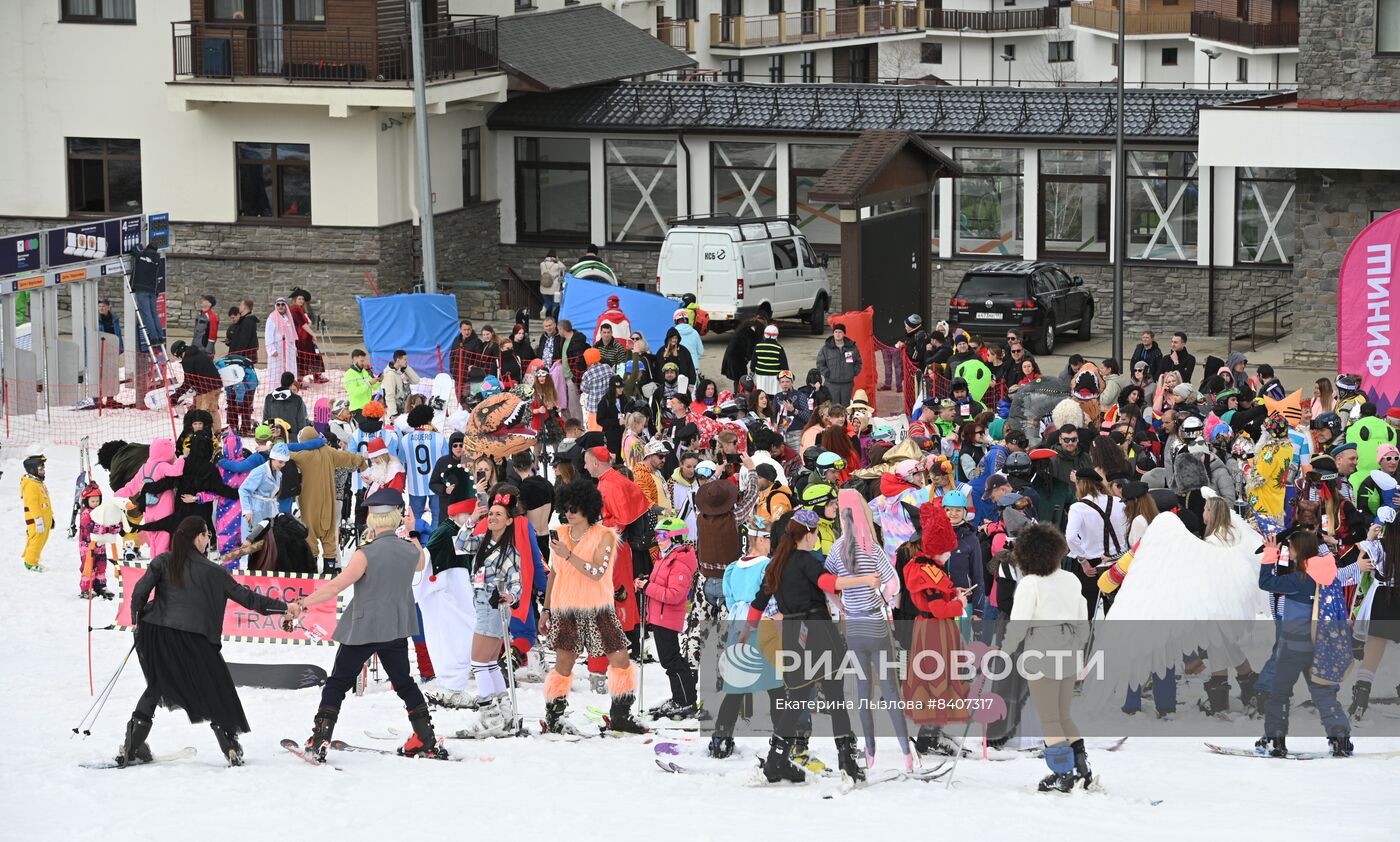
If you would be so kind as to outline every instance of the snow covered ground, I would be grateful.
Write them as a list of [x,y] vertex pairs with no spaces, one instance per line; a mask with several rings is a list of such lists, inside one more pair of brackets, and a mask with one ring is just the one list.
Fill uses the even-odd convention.
[[[1133,737],[1120,752],[1090,752],[1106,792],[1055,796],[1030,791],[1046,769],[1040,760],[962,761],[953,784],[894,783],[826,801],[827,782],[780,788],[748,788],[749,760],[694,761],[694,765],[732,770],[724,777],[667,775],[655,767],[652,746],[630,741],[595,740],[573,743],[528,739],[448,743],[466,762],[448,764],[360,754],[332,754],[336,769],[309,767],[277,746],[280,738],[306,739],[320,690],[280,691],[245,689],[240,693],[254,731],[243,737],[247,766],[226,769],[207,725],[193,726],[178,712],[159,711],[150,741],[157,754],[193,745],[200,755],[161,766],[99,772],[78,765],[112,756],[143,683],[134,656],[89,739],[71,734],[90,702],[86,661],[87,603],[77,598],[79,560],[66,528],[79,457],[75,447],[47,449],[50,490],[59,524],[45,551],[46,574],[27,573],[18,559],[24,536],[18,493],[22,454],[6,447],[0,501],[0,594],[0,666],[0,840],[131,840],[301,838],[382,839],[388,834],[564,836],[587,838],[705,840],[754,835],[809,833],[821,840],[899,834],[1035,834],[1041,839],[1106,838],[1126,832],[1136,841],[1183,837],[1237,840],[1265,832],[1273,838],[1392,838],[1400,818],[1400,807],[1387,789],[1400,773],[1400,758],[1289,762],[1212,756],[1197,739]],[[345,702],[336,736],[349,742],[391,748],[364,735],[364,729],[408,728],[402,707],[385,682]],[[311,662],[330,668],[334,648],[225,644],[226,659],[247,662]],[[129,634],[102,630],[92,634],[93,669],[99,690],[132,645]],[[1400,750],[1400,739],[1368,738],[1363,727],[1355,734],[1358,751]],[[575,680],[572,705],[607,705],[580,674]],[[525,685],[522,702],[528,721],[543,715],[540,685]],[[437,711],[438,730],[456,730],[475,716],[469,712]],[[105,625],[116,611],[115,601],[93,604],[93,625]],[[876,768],[890,768],[899,758],[893,743],[882,745]],[[1324,740],[1311,736],[1289,744],[1294,750],[1324,750]],[[827,762],[835,761],[829,740],[814,739],[813,746]],[[664,688],[664,674],[652,664],[647,687]]]

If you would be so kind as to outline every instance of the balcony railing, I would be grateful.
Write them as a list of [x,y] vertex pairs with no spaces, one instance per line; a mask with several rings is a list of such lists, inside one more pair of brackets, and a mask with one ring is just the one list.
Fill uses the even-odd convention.
[[985,11],[974,11],[939,9],[925,9],[925,25],[926,29],[960,31],[964,29],[976,32],[1000,32],[1056,28],[1059,24],[1059,8],[1052,6],[1030,9]]
[[1297,47],[1299,43],[1299,22],[1257,23],[1230,18],[1206,12],[1192,12],[1191,21],[1191,34],[1195,37],[1252,48],[1278,48]]
[[[184,21],[172,23],[173,74],[176,81],[195,79],[281,79],[288,82],[379,83],[412,84],[412,56],[410,35],[380,37],[363,29]],[[437,81],[498,70],[496,16],[468,15],[424,27],[425,81]]]
[[760,16],[736,16],[710,15],[710,46],[725,48],[755,48],[840,40],[922,31],[925,10],[922,2],[914,3],[888,3],[880,5],[806,11]]
[[657,38],[673,48],[689,53],[694,51],[695,21],[689,19],[673,20],[668,18],[657,22]]
[[[1150,35],[1185,34],[1191,31],[1191,12],[1141,12],[1127,11],[1125,29],[1127,35]],[[1076,2],[1071,9],[1072,24],[1114,33],[1118,31],[1119,10],[1110,8],[1101,8]]]

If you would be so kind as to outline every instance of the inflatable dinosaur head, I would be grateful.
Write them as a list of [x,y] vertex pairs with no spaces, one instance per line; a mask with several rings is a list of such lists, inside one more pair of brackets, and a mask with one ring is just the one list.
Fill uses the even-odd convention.
[[1377,417],[1366,417],[1353,422],[1346,428],[1346,441],[1357,446],[1357,468],[1352,477],[1357,484],[1378,467],[1378,449],[1385,444],[1397,445],[1397,434],[1394,428],[1384,419]]
[[466,420],[464,444],[467,454],[473,457],[488,456],[499,461],[534,446],[536,434],[528,425],[531,417],[529,403],[514,393],[505,392],[490,396],[471,409]]
[[1072,375],[1070,386],[1071,395],[1081,406],[1090,424],[1097,425],[1102,415],[1100,401],[1103,385],[1103,378],[1097,365],[1091,362],[1087,362]]

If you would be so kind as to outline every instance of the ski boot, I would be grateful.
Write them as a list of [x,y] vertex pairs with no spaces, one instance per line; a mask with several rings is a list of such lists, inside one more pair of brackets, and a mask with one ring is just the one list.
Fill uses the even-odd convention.
[[1082,788],[1088,789],[1092,783],[1094,778],[1092,769],[1087,761],[1087,751],[1083,738],[1071,742],[1071,748],[1073,752],[1075,773]]
[[115,761],[119,767],[152,762],[152,754],[146,740],[152,726],[152,719],[134,712],[126,725],[125,741]]
[[828,767],[820,760],[810,754],[809,747],[810,732],[799,732],[791,741],[791,760],[797,765],[816,774],[820,774],[826,771]]
[[91,587],[91,591],[94,597],[99,597],[108,600],[114,600],[115,594],[108,590],[104,580],[94,580]]
[[438,759],[446,759],[448,755],[436,738],[427,704],[422,704],[408,711],[409,719],[414,732],[399,750],[399,754],[410,757],[428,757]]
[[718,759],[726,759],[732,755],[735,747],[734,741],[731,736],[727,733],[716,731],[711,738],[707,750],[708,756]]
[[1328,741],[1331,751],[1332,756],[1337,757],[1351,757],[1354,751],[1354,747],[1350,737],[1349,731],[1342,729],[1335,729],[1329,737]]
[[608,695],[607,676],[603,673],[590,673],[589,680],[590,688],[591,692],[601,695]]
[[482,699],[477,709],[479,714],[478,722],[470,729],[473,734],[479,737],[486,737],[503,736],[509,733],[510,725],[506,713],[508,701],[504,692]]
[[304,752],[324,763],[338,717],[338,709],[325,707],[320,707],[313,721],[313,732],[304,745]]
[[243,750],[235,733],[224,728],[217,724],[211,723],[211,729],[214,733],[222,753],[231,767],[243,766]]
[[949,739],[940,727],[932,726],[921,726],[914,742],[915,750],[921,755],[936,754],[951,757],[958,755],[958,746]]
[[670,718],[675,710],[681,706],[673,699],[668,699],[648,710],[648,716],[652,719]]
[[698,708],[694,705],[681,705],[676,707],[665,717],[674,721],[680,722],[697,718],[699,713]]
[[1054,745],[1047,745],[1044,750],[1044,758],[1052,773],[1038,783],[1038,790],[1042,792],[1058,792],[1067,793],[1073,790],[1079,779],[1075,769],[1075,752],[1069,743],[1058,743]]
[[1252,715],[1257,709],[1259,695],[1256,691],[1255,687],[1258,677],[1258,672],[1252,671],[1236,675],[1236,681],[1239,686],[1241,706],[1245,713]]
[[799,783],[805,782],[805,772],[801,766],[794,764],[792,756],[793,742],[775,735],[770,738],[769,751],[762,764],[762,774],[769,783],[784,781]]
[[861,763],[861,753],[857,748],[855,735],[848,734],[835,738],[838,756],[838,765],[841,772],[852,781],[859,783],[866,781],[865,770]]
[[613,696],[608,717],[608,730],[618,732],[639,734],[646,733],[648,729],[634,717],[631,707],[635,697],[630,693]]
[[1264,736],[1257,740],[1254,747],[1257,754],[1275,758],[1283,758],[1287,756],[1286,738],[1284,736],[1272,737]]
[[564,717],[568,705],[566,696],[547,701],[545,708],[545,718],[543,722],[544,729],[547,733],[560,734],[571,733],[567,726]]
[[96,598],[96,594],[89,590],[80,590],[79,597],[82,600],[90,600]]
[[1203,688],[1206,694],[1206,698],[1198,701],[1198,708],[1211,717],[1229,711],[1229,682],[1225,676],[1213,676],[1204,683]]
[[1372,686],[1371,682],[1363,680],[1357,680],[1353,686],[1351,703],[1348,708],[1348,713],[1354,721],[1359,721],[1363,718],[1368,707]]

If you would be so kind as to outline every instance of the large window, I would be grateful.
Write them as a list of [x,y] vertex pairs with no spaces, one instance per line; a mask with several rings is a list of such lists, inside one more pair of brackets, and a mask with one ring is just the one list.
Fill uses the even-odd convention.
[[722,72],[723,80],[727,82],[738,82],[743,81],[742,59],[725,59],[723,63]]
[[1199,199],[1197,155],[1194,151],[1162,151],[1130,150],[1128,154],[1128,258],[1138,260],[1163,260],[1195,262],[1198,250],[1198,205]]
[[711,144],[712,156],[712,209],[715,214],[729,214],[737,217],[754,216],[774,216],[777,211],[776,188],[776,144],[731,142],[715,142]]
[[676,217],[677,201],[677,145],[671,141],[637,140],[610,140],[605,140],[605,163],[607,198],[607,229],[610,242],[641,241],[661,241],[668,230],[667,220]]
[[309,223],[311,216],[310,153],[308,144],[236,143],[238,187],[238,216],[243,219],[272,218]]
[[839,211],[833,202],[814,203],[807,198],[811,188],[846,149],[845,145],[825,144],[819,145],[793,144],[789,146],[792,209],[798,218],[798,224],[811,242],[823,244],[840,244]]
[[67,147],[69,209],[71,213],[97,213],[110,214],[140,212],[142,205],[140,151],[140,140],[86,138],[67,138]]
[[206,0],[206,17],[212,21],[235,21],[258,22],[266,24],[288,24],[305,25],[325,23],[325,0]]
[[699,20],[698,5],[698,0],[676,0],[676,9],[675,20],[683,20],[687,19],[697,21]]
[[959,253],[992,256],[1020,256],[1023,252],[1022,226],[1023,172],[1022,153],[1020,149],[996,148],[956,148],[954,157],[964,171],[963,177],[954,180],[956,198],[957,244]]
[[1376,52],[1384,54],[1400,54],[1400,0],[1377,0],[1375,22]]
[[463,204],[480,201],[481,195],[481,127],[473,127],[462,130],[461,143],[463,178]]
[[66,22],[91,23],[136,23],[136,0],[62,0],[61,11],[61,21]]
[[779,83],[784,81],[784,59],[782,54],[775,54],[770,56],[769,71],[769,81],[773,83]]
[[585,139],[520,137],[516,139],[517,235],[519,239],[556,240],[586,242],[590,234],[589,140]]
[[943,44],[939,42],[924,42],[920,44],[920,62],[927,64],[942,64],[943,60]]
[[1070,62],[1074,61],[1074,41],[1070,40],[1048,41],[1048,63]]
[[813,51],[805,51],[800,54],[801,81],[804,83],[815,83],[817,80],[816,65],[816,53]]
[[1103,258],[1107,256],[1111,235],[1109,225],[1111,153],[1107,151],[1046,149],[1040,152],[1040,249],[1043,256]]
[[1294,197],[1296,187],[1294,169],[1243,167],[1237,169],[1236,216],[1237,261],[1241,263],[1291,264],[1294,258],[1296,213]]

